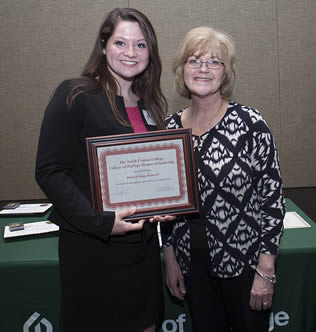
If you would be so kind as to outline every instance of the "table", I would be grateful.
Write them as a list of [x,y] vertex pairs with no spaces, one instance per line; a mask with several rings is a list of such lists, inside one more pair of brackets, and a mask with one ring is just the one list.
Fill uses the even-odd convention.
[[[58,256],[57,252],[58,238],[56,234],[50,234],[4,240],[1,236],[0,244],[0,332],[58,332],[59,300],[60,302],[59,289]],[[300,229],[286,229],[281,242],[280,255],[277,262],[277,281],[272,312],[270,318],[270,331],[277,332],[316,332],[316,319],[314,312],[316,305],[316,224],[291,201],[287,199],[287,211],[295,211],[307,221],[313,227]],[[191,332],[189,315],[186,306],[172,299],[165,287],[164,291],[166,312],[160,330],[162,332]],[[16,219],[0,217],[0,230],[6,225]],[[23,223],[44,220],[42,216],[23,218]]]

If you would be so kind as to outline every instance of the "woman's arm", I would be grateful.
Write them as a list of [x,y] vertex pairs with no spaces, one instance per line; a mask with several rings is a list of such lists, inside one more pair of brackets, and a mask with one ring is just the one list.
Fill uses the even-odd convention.
[[266,309],[271,307],[274,290],[275,260],[278,253],[281,238],[283,231],[283,220],[285,213],[285,202],[282,189],[282,181],[280,171],[279,160],[274,139],[264,120],[260,120],[255,125],[253,136],[253,144],[252,163],[255,176],[258,196],[260,204],[261,220],[261,235],[260,252],[258,264],[251,291],[250,306],[255,310]]
[[[61,227],[68,228],[95,236],[105,240],[112,234],[114,222],[119,222],[123,219],[121,215],[115,216],[115,212],[100,212],[92,207],[87,195],[88,174],[80,174],[77,170],[87,170],[86,166],[80,167],[86,163],[84,147],[84,138],[82,134],[85,123],[84,118],[85,115],[80,102],[80,97],[77,97],[73,104],[71,111],[66,104],[66,99],[70,90],[69,82],[65,81],[59,86],[47,107],[45,111],[44,118],[42,123],[37,152],[35,176],[39,185],[48,198],[53,204],[58,216],[57,222]],[[127,231],[123,226],[123,230],[120,228],[117,232]],[[73,180],[76,176],[77,183]],[[78,188],[81,184],[82,188]]]

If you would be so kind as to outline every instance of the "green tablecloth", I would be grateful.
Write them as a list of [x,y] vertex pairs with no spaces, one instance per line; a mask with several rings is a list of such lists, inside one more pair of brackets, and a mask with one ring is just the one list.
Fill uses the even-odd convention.
[[[59,300],[58,252],[57,254],[58,241],[57,234],[40,235],[6,240],[0,237],[0,332],[26,332],[30,331],[43,332],[58,332]],[[270,323],[270,331],[279,332],[316,332],[316,319],[314,313],[316,306],[316,224],[311,220],[291,201],[287,199],[287,211],[296,211],[313,227],[301,229],[290,229],[286,230],[282,239],[279,257],[277,263],[277,282]],[[160,331],[167,332],[185,332],[190,331],[189,316],[186,307],[174,301],[165,288],[165,298],[166,310]],[[16,219],[0,217],[0,229]],[[33,218],[23,218],[23,222],[32,222],[46,219],[42,217]]]
[[273,306],[274,316],[280,311],[282,316],[290,318],[285,319],[277,326],[276,318],[274,321],[274,331],[286,332],[290,331],[303,332],[316,332],[316,320],[315,315],[316,299],[316,224],[290,200],[287,200],[287,211],[295,211],[307,221],[312,227],[308,228],[290,229],[285,230],[284,234],[281,241],[280,252],[277,262],[277,275],[278,279]]

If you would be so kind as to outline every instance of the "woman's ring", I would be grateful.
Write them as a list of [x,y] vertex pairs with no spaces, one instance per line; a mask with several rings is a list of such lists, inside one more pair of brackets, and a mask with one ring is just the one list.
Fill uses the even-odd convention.
[[263,304],[265,307],[268,303],[269,302],[263,302]]

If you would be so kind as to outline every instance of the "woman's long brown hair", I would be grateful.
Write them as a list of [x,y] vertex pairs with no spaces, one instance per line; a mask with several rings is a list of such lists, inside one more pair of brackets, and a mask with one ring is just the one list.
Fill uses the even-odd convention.
[[149,53],[149,62],[147,67],[142,73],[135,77],[132,87],[133,92],[137,95],[141,97],[143,103],[151,117],[155,122],[158,129],[165,129],[165,119],[167,112],[167,103],[160,86],[161,70],[161,61],[158,50],[158,45],[155,32],[150,22],[146,16],[138,10],[131,8],[116,8],[109,13],[100,28],[94,48],[87,63],[84,68],[80,78],[76,80],[67,99],[68,108],[79,94],[97,91],[104,90],[106,94],[114,116],[119,123],[125,126],[131,126],[122,117],[119,113],[115,98],[118,93],[118,83],[109,70],[106,62],[106,58],[103,53],[103,49],[112,35],[119,21],[129,21],[138,23],[143,33],[146,40]]

